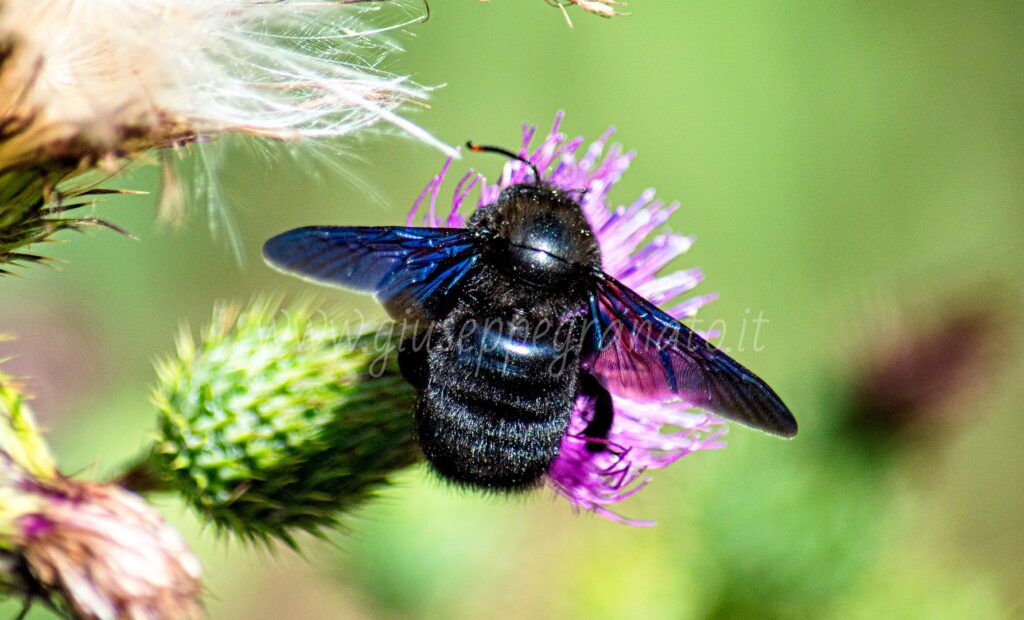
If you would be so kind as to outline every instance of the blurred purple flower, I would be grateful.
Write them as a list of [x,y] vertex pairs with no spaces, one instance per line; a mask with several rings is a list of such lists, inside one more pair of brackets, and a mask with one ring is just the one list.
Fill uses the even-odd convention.
[[[693,244],[693,238],[665,230],[664,225],[679,205],[655,199],[655,191],[649,188],[630,204],[612,208],[608,195],[634,157],[634,152],[623,152],[619,144],[607,144],[615,129],[610,128],[585,148],[582,136],[570,139],[559,131],[564,114],[559,112],[549,134],[531,151],[537,126],[524,125],[520,155],[536,165],[546,183],[577,196],[600,245],[604,270],[657,305],[671,304],[665,310],[677,319],[692,317],[701,306],[717,297],[711,294],[675,300],[694,288],[704,277],[698,268],[658,275],[659,271]],[[609,507],[634,495],[651,481],[645,472],[665,467],[686,455],[701,450],[720,448],[726,428],[724,421],[682,403],[639,404],[613,394],[615,418],[607,440],[609,450],[597,452],[587,450],[583,432],[589,421],[585,397],[579,397],[567,433],[549,473],[550,485],[577,508],[587,509],[612,520],[631,525],[652,525],[650,521],[627,520]],[[534,181],[529,167],[518,161],[508,161],[498,182],[489,184],[483,176],[471,169],[456,185],[450,209],[442,216],[437,209],[438,194],[451,165],[451,158],[423,190],[408,216],[407,224],[434,227],[464,227],[466,218],[460,211],[473,190],[479,185],[480,195],[477,207],[494,203],[503,189],[516,184]],[[426,201],[426,214],[420,211]]]
[[[893,302],[886,306],[887,321],[869,320],[871,337],[858,344],[853,356],[854,366],[844,378],[851,397],[843,427],[872,446],[895,447],[909,441],[928,438],[929,432],[964,418],[963,412],[985,410],[977,404],[991,397],[1000,376],[999,354],[1007,350],[1006,342],[1011,329],[1011,317],[1003,302],[989,294],[971,290],[959,292],[949,298],[921,300],[917,308],[904,308]],[[971,421],[977,421],[977,414],[972,412]]]

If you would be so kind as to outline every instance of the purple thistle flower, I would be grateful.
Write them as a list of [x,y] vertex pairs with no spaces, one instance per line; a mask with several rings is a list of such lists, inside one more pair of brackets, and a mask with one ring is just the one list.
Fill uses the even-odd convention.
[[[666,204],[649,188],[630,204],[612,208],[608,195],[634,157],[634,152],[623,152],[620,145],[608,143],[614,131],[613,127],[584,149],[583,137],[569,138],[559,131],[563,115],[560,111],[549,134],[531,151],[537,126],[524,125],[520,155],[536,166],[545,182],[563,191],[580,195],[580,204],[601,248],[603,270],[679,319],[692,317],[703,305],[717,297],[713,294],[675,300],[693,289],[704,277],[698,268],[659,275],[660,270],[690,247],[695,239],[664,229],[669,216],[680,206],[677,202]],[[589,439],[582,436],[590,414],[583,396],[579,397],[560,451],[549,472],[549,484],[577,508],[583,508],[620,523],[646,527],[654,522],[625,519],[609,507],[638,493],[649,481],[646,471],[663,468],[691,452],[724,447],[725,422],[685,403],[639,404],[613,393],[615,416],[607,441],[610,450],[596,452],[585,449]],[[464,227],[466,219],[460,212],[474,189],[480,188],[478,207],[494,203],[502,190],[510,186],[534,181],[530,168],[522,162],[508,161],[497,183],[489,184],[483,176],[471,169],[456,185],[449,211],[442,215],[437,210],[438,195],[452,163],[450,158],[422,191],[408,216],[407,224],[434,227]]]

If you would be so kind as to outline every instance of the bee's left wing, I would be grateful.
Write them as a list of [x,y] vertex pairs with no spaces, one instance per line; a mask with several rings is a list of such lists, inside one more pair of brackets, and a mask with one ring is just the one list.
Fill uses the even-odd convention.
[[753,373],[635,292],[606,274],[597,273],[596,288],[590,302],[590,320],[593,326],[594,351],[583,364],[611,392],[640,402],[661,402],[682,400],[733,421],[776,435],[791,437],[797,433],[797,423],[787,407],[770,387]]
[[316,226],[295,229],[274,236],[265,243],[263,253],[268,263],[279,270],[319,283],[374,293],[393,318],[435,318],[433,311],[441,301],[469,271],[477,261],[481,236],[477,229],[455,229],[408,227],[350,227]]

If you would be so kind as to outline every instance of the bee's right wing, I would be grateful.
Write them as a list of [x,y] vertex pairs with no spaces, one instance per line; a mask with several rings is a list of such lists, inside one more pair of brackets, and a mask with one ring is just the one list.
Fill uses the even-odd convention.
[[457,229],[406,227],[345,227],[318,226],[294,229],[273,237],[264,244],[263,253],[267,263],[279,270],[318,283],[374,293],[393,318],[435,318],[434,309],[476,263],[480,253],[481,234],[475,229]]
[[797,422],[779,396],[758,376],[635,292],[606,274],[600,273],[596,280],[596,290],[591,299],[590,315],[593,325],[594,351],[582,364],[609,392],[640,402],[662,402],[682,400],[728,419],[765,432],[790,438],[797,433]]

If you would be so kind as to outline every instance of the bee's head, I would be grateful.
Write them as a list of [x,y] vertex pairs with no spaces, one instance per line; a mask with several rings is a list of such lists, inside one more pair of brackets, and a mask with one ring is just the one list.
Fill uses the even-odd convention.
[[596,238],[578,203],[563,191],[543,184],[532,185],[520,184],[509,187],[502,191],[489,218],[489,225],[500,245],[501,262],[517,275],[535,284],[553,287],[560,287],[583,275],[594,267],[600,267],[600,253]]
[[580,205],[570,194],[543,181],[536,166],[529,160],[500,147],[480,146],[468,143],[470,149],[479,152],[495,152],[527,164],[533,172],[533,183],[521,183],[504,188],[494,204],[481,208],[468,224],[490,230],[494,235],[495,262],[497,266],[533,284],[554,288],[562,287],[577,280],[595,267],[600,267],[600,253],[595,236],[587,221]]

